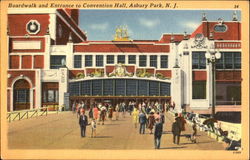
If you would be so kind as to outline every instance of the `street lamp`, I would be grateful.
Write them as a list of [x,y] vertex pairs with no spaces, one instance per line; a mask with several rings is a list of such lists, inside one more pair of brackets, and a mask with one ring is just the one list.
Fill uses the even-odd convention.
[[205,55],[206,58],[208,63],[211,63],[212,71],[212,116],[214,119],[215,115],[215,104],[216,106],[215,102],[216,98],[215,95],[216,97],[215,90],[215,82],[216,84],[215,75],[215,65],[217,60],[221,58],[221,54],[220,52],[215,50],[214,44],[211,44],[210,49],[208,49]]

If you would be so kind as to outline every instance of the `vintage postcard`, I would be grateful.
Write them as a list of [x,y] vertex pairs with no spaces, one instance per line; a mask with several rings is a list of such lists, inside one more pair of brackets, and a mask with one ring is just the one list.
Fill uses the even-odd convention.
[[40,1],[2,0],[1,5],[1,159],[8,159],[249,159],[249,19],[249,1],[102,1],[97,0],[67,1]]

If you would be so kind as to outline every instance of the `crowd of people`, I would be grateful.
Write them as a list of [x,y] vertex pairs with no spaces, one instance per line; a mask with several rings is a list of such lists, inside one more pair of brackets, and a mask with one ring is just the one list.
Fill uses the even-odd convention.
[[[79,119],[79,123],[81,130],[81,137],[86,137],[86,126],[91,125],[91,137],[96,137],[96,133],[97,125],[104,125],[105,121],[108,120],[112,121],[114,120],[118,120],[122,117],[124,118],[127,112],[131,116],[134,128],[138,128],[139,124],[139,134],[146,134],[146,128],[148,129],[148,133],[154,135],[154,139],[155,149],[159,149],[160,147],[161,138],[163,133],[163,128],[165,121],[165,112],[167,112],[174,109],[174,104],[166,103],[161,104],[156,101],[155,102],[151,101],[151,102],[144,101],[140,103],[136,103],[135,101],[131,101],[127,103],[123,102],[117,103],[116,105],[112,106],[110,102],[100,103],[94,103],[90,105],[86,105],[83,101],[79,102],[75,101],[72,106],[72,111],[76,114]],[[185,135],[191,142],[196,143],[197,129],[197,124],[195,118],[191,115],[185,114],[185,119],[181,113],[175,113],[174,120],[171,126],[171,131],[173,135],[173,143],[179,145],[180,143],[181,132],[185,130],[186,119],[190,120],[191,119],[193,123],[192,124],[193,133],[189,135]],[[215,126],[210,124],[212,122],[211,118],[203,122],[203,123],[209,126],[213,131]],[[222,132],[221,135],[227,136],[227,132]],[[88,113],[88,116],[84,114],[87,109]],[[91,122],[88,121],[90,118]]]
[[[149,134],[154,134],[155,149],[160,149],[160,143],[163,132],[163,126],[165,122],[165,112],[169,111],[170,109],[174,109],[174,105],[167,103],[162,104],[157,101],[153,102],[154,101],[148,102],[144,101],[140,103],[136,103],[135,101],[131,101],[127,103],[123,102],[118,103],[113,107],[110,102],[102,103],[94,103],[88,107],[83,101],[79,102],[74,102],[72,108],[73,113],[77,113],[77,117],[79,117],[79,122],[81,130],[81,136],[85,138],[86,130],[86,126],[91,124],[91,137],[96,137],[96,131],[97,125],[104,125],[106,120],[119,120],[120,117],[124,117],[127,111],[132,118],[133,126],[137,129],[139,124],[139,134],[146,134],[146,127],[148,130]],[[182,116],[177,114],[175,118],[175,122],[172,125],[173,143],[179,144],[181,131],[185,131],[185,120]],[[88,116],[84,115],[86,110],[88,110]],[[195,137],[196,134],[196,130],[192,136]],[[89,124],[88,118],[92,120]],[[194,131],[196,129],[194,125]]]

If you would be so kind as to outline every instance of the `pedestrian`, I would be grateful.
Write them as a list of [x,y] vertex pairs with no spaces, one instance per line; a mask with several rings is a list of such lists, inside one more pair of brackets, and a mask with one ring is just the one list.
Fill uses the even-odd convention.
[[139,112],[137,108],[134,108],[134,109],[132,113],[133,123],[135,127],[136,129],[137,127],[137,125],[139,117]]
[[76,102],[74,101],[72,105],[72,112],[74,115],[76,108]]
[[93,109],[93,116],[96,121],[98,118],[98,111],[99,111],[96,105]]
[[89,118],[92,119],[93,119],[93,110],[92,106],[89,110]]
[[88,118],[85,114],[84,108],[83,110],[82,108],[80,112],[81,112],[79,119],[79,123],[81,131],[81,137],[85,137],[86,135],[86,127],[88,124]]
[[116,116],[115,115],[117,121],[119,118],[119,112],[120,108],[119,110],[119,104],[116,104],[116,106],[115,110]]
[[106,115],[106,108],[103,106],[101,109],[100,120],[101,118],[102,124],[103,126],[104,124],[104,123]]
[[154,133],[154,137],[155,149],[159,149],[160,147],[161,138],[163,130],[163,124],[161,123],[159,118],[157,118],[156,121]]
[[139,133],[141,134],[145,134],[145,127],[147,120],[146,116],[144,112],[140,112],[139,117],[140,128]]
[[111,122],[113,115],[113,109],[110,104],[108,107],[108,117],[110,120]]
[[191,139],[193,143],[196,143],[196,139],[197,131],[196,122],[197,121],[193,120],[192,130],[193,129],[192,139]]
[[92,119],[91,124],[92,131],[91,136],[91,138],[96,137],[96,130],[97,126],[96,128],[97,124],[96,126],[96,120],[94,119]]
[[165,119],[164,110],[160,113],[160,120],[163,125],[165,123]]
[[[173,142],[174,144],[178,144],[178,146],[180,141],[181,127],[178,121],[178,118],[175,118],[175,122],[173,122],[172,127],[173,138]],[[176,139],[177,137],[177,141]]]
[[181,131],[185,131],[185,127],[186,121],[180,112],[179,116],[181,121]]
[[153,127],[155,123],[154,113],[152,112],[150,112],[148,119],[148,128],[150,132],[150,134],[154,134],[152,133]]

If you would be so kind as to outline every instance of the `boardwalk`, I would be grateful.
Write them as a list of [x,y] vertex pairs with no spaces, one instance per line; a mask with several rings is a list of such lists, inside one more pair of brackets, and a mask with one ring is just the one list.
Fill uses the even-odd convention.
[[[153,136],[147,131],[145,135],[140,135],[138,129],[132,125],[132,118],[127,114],[124,119],[122,116],[118,121],[106,121],[105,125],[97,125],[97,138],[90,138],[91,129],[88,126],[87,133],[87,137],[83,138],[80,137],[80,131],[76,115],[69,112],[65,112],[59,114],[49,115],[46,117],[39,117],[31,119],[13,122],[9,123],[8,140],[10,150],[11,149],[100,149],[109,150],[111,149],[116,150],[120,149],[125,150],[139,149],[146,150],[150,150],[154,149]],[[180,141],[180,146],[172,143],[171,125],[173,118],[171,114],[166,114],[166,122],[164,126],[164,132],[161,143],[161,149],[196,150],[224,150],[223,145],[215,140],[207,136],[207,134],[203,132],[198,132],[198,144],[191,143],[188,139],[183,136]],[[181,134],[188,134],[192,133],[191,127],[186,124],[186,131]]]

